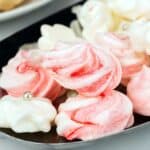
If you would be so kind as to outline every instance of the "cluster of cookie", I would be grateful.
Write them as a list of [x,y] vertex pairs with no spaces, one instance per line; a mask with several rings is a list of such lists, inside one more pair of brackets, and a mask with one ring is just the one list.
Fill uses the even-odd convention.
[[[150,78],[150,52],[150,36],[149,7],[148,0],[132,0],[118,0],[114,1],[88,0],[83,6],[79,6],[73,9],[77,16],[79,21],[71,23],[72,29],[58,24],[53,26],[43,25],[41,29],[42,36],[40,37],[36,46],[31,48],[31,46],[22,48],[8,63],[2,70],[0,81],[0,87],[7,92],[0,100],[0,107],[1,111],[0,118],[0,127],[9,128],[13,129],[16,133],[31,132],[39,132],[37,131],[49,132],[52,124],[56,123],[58,135],[63,136],[69,140],[77,139],[86,140],[94,139],[119,132],[133,125],[134,121],[133,112],[146,116],[150,116],[150,86],[149,82]],[[58,110],[58,114],[53,104],[57,99],[61,99],[65,97],[65,102],[60,104]],[[115,89],[121,84],[127,89],[127,94]],[[71,94],[65,94],[72,90]]]

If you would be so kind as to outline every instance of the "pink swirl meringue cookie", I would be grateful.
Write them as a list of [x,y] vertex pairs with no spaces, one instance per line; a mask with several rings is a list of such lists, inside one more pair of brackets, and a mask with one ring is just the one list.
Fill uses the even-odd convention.
[[146,66],[144,66],[142,70],[132,78],[132,79],[129,83],[127,89],[128,96],[129,96],[133,104],[134,110],[136,113],[146,116],[150,116],[150,68]]
[[69,44],[65,47],[63,43],[62,49],[59,43],[57,49],[57,45],[55,51],[51,51],[46,53],[43,53],[44,57],[43,66],[49,68],[52,72],[51,74],[58,83],[66,88],[74,90],[77,90],[81,95],[90,96],[97,96],[103,93],[104,92],[111,90],[117,87],[120,82],[122,73],[120,64],[116,57],[103,51],[98,49],[92,45],[91,44],[82,42],[82,43]]
[[35,56],[35,52],[34,50],[32,51],[19,51],[17,55],[8,62],[8,66],[7,64],[2,70],[2,74],[0,78],[0,87],[6,90],[8,93],[10,95],[18,97],[23,95],[25,92],[30,91],[34,96],[47,97],[53,100],[57,97],[59,96],[62,91],[63,88],[55,81],[52,78],[47,69],[43,68],[40,64],[41,60],[42,62],[42,57]]
[[132,104],[130,100],[124,95],[119,92],[115,91],[111,91],[110,93],[104,96],[94,97],[88,98],[90,97],[79,96],[68,98],[68,100],[64,103],[60,105],[58,114],[55,121],[57,125],[57,131],[58,135],[63,136],[67,139],[69,140],[78,139],[85,140],[89,140],[106,136],[112,134],[117,133],[132,125],[133,125],[134,121],[133,115]]
[[95,38],[95,42],[100,46],[105,49],[106,49],[111,52],[119,59],[122,66],[123,74],[123,78],[128,78],[132,76],[136,73],[141,70],[142,66],[147,63],[147,58],[145,54],[137,53],[132,46],[131,42],[129,37],[127,36],[122,35],[113,33],[107,33],[103,34],[97,34],[97,36]]

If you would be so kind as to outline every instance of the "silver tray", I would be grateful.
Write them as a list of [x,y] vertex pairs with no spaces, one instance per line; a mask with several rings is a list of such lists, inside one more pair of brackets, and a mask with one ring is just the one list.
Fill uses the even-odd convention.
[[31,142],[18,139],[7,135],[3,133],[0,133],[0,150],[149,150],[150,144],[149,140],[150,138],[150,122],[143,124],[134,128],[129,129],[121,133],[107,137],[91,141],[84,142],[64,143],[51,144],[39,143]]

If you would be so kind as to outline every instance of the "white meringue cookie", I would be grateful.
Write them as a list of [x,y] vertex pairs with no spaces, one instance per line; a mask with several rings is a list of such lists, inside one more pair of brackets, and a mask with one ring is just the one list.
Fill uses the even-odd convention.
[[43,25],[41,28],[41,32],[42,36],[39,38],[38,43],[38,47],[41,49],[48,50],[53,49],[56,43],[57,42],[61,41],[65,42],[69,42],[77,40],[77,38],[75,34],[72,29],[63,25],[59,24],[55,24],[54,26],[47,25]]
[[14,132],[19,133],[30,133],[42,131],[43,132],[49,132],[51,129],[51,124],[55,118],[56,114],[56,111],[49,100],[44,98],[32,98],[31,100],[27,100],[22,97],[18,98],[16,98],[8,95],[1,98],[0,103],[0,111],[1,109],[0,118],[0,127],[3,128],[11,128]]
[[82,6],[78,6],[73,8],[73,12],[76,14],[78,19],[80,23],[83,28],[83,37],[89,41],[93,40],[90,38],[95,37],[92,35],[96,33],[94,32],[106,32],[112,30],[112,29],[114,26],[113,17],[111,12],[107,6],[102,1],[96,0],[89,0]]
[[141,18],[150,19],[150,1],[148,0],[107,0],[107,4],[115,13],[124,18],[131,20],[135,20]]
[[[137,52],[143,52],[148,54],[149,56],[150,54],[150,21],[138,20],[139,21],[135,21],[127,24],[122,24],[120,28],[121,32],[123,31],[123,33],[129,36],[132,41],[132,43]],[[126,26],[126,28],[124,31],[124,26]]]

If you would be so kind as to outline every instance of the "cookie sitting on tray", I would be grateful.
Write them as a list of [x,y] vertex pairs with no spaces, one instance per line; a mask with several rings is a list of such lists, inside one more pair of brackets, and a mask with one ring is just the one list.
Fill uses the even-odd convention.
[[56,110],[49,99],[40,97],[32,97],[32,95],[30,92],[26,92],[23,96],[17,98],[12,96],[8,95],[5,96],[0,99],[0,108],[1,112],[0,117],[0,127],[3,128],[11,128],[14,132],[19,133],[32,133],[41,131],[42,132],[48,132],[51,130],[51,126],[56,116]]
[[6,11],[12,9],[21,4],[26,0],[0,0],[0,11]]

